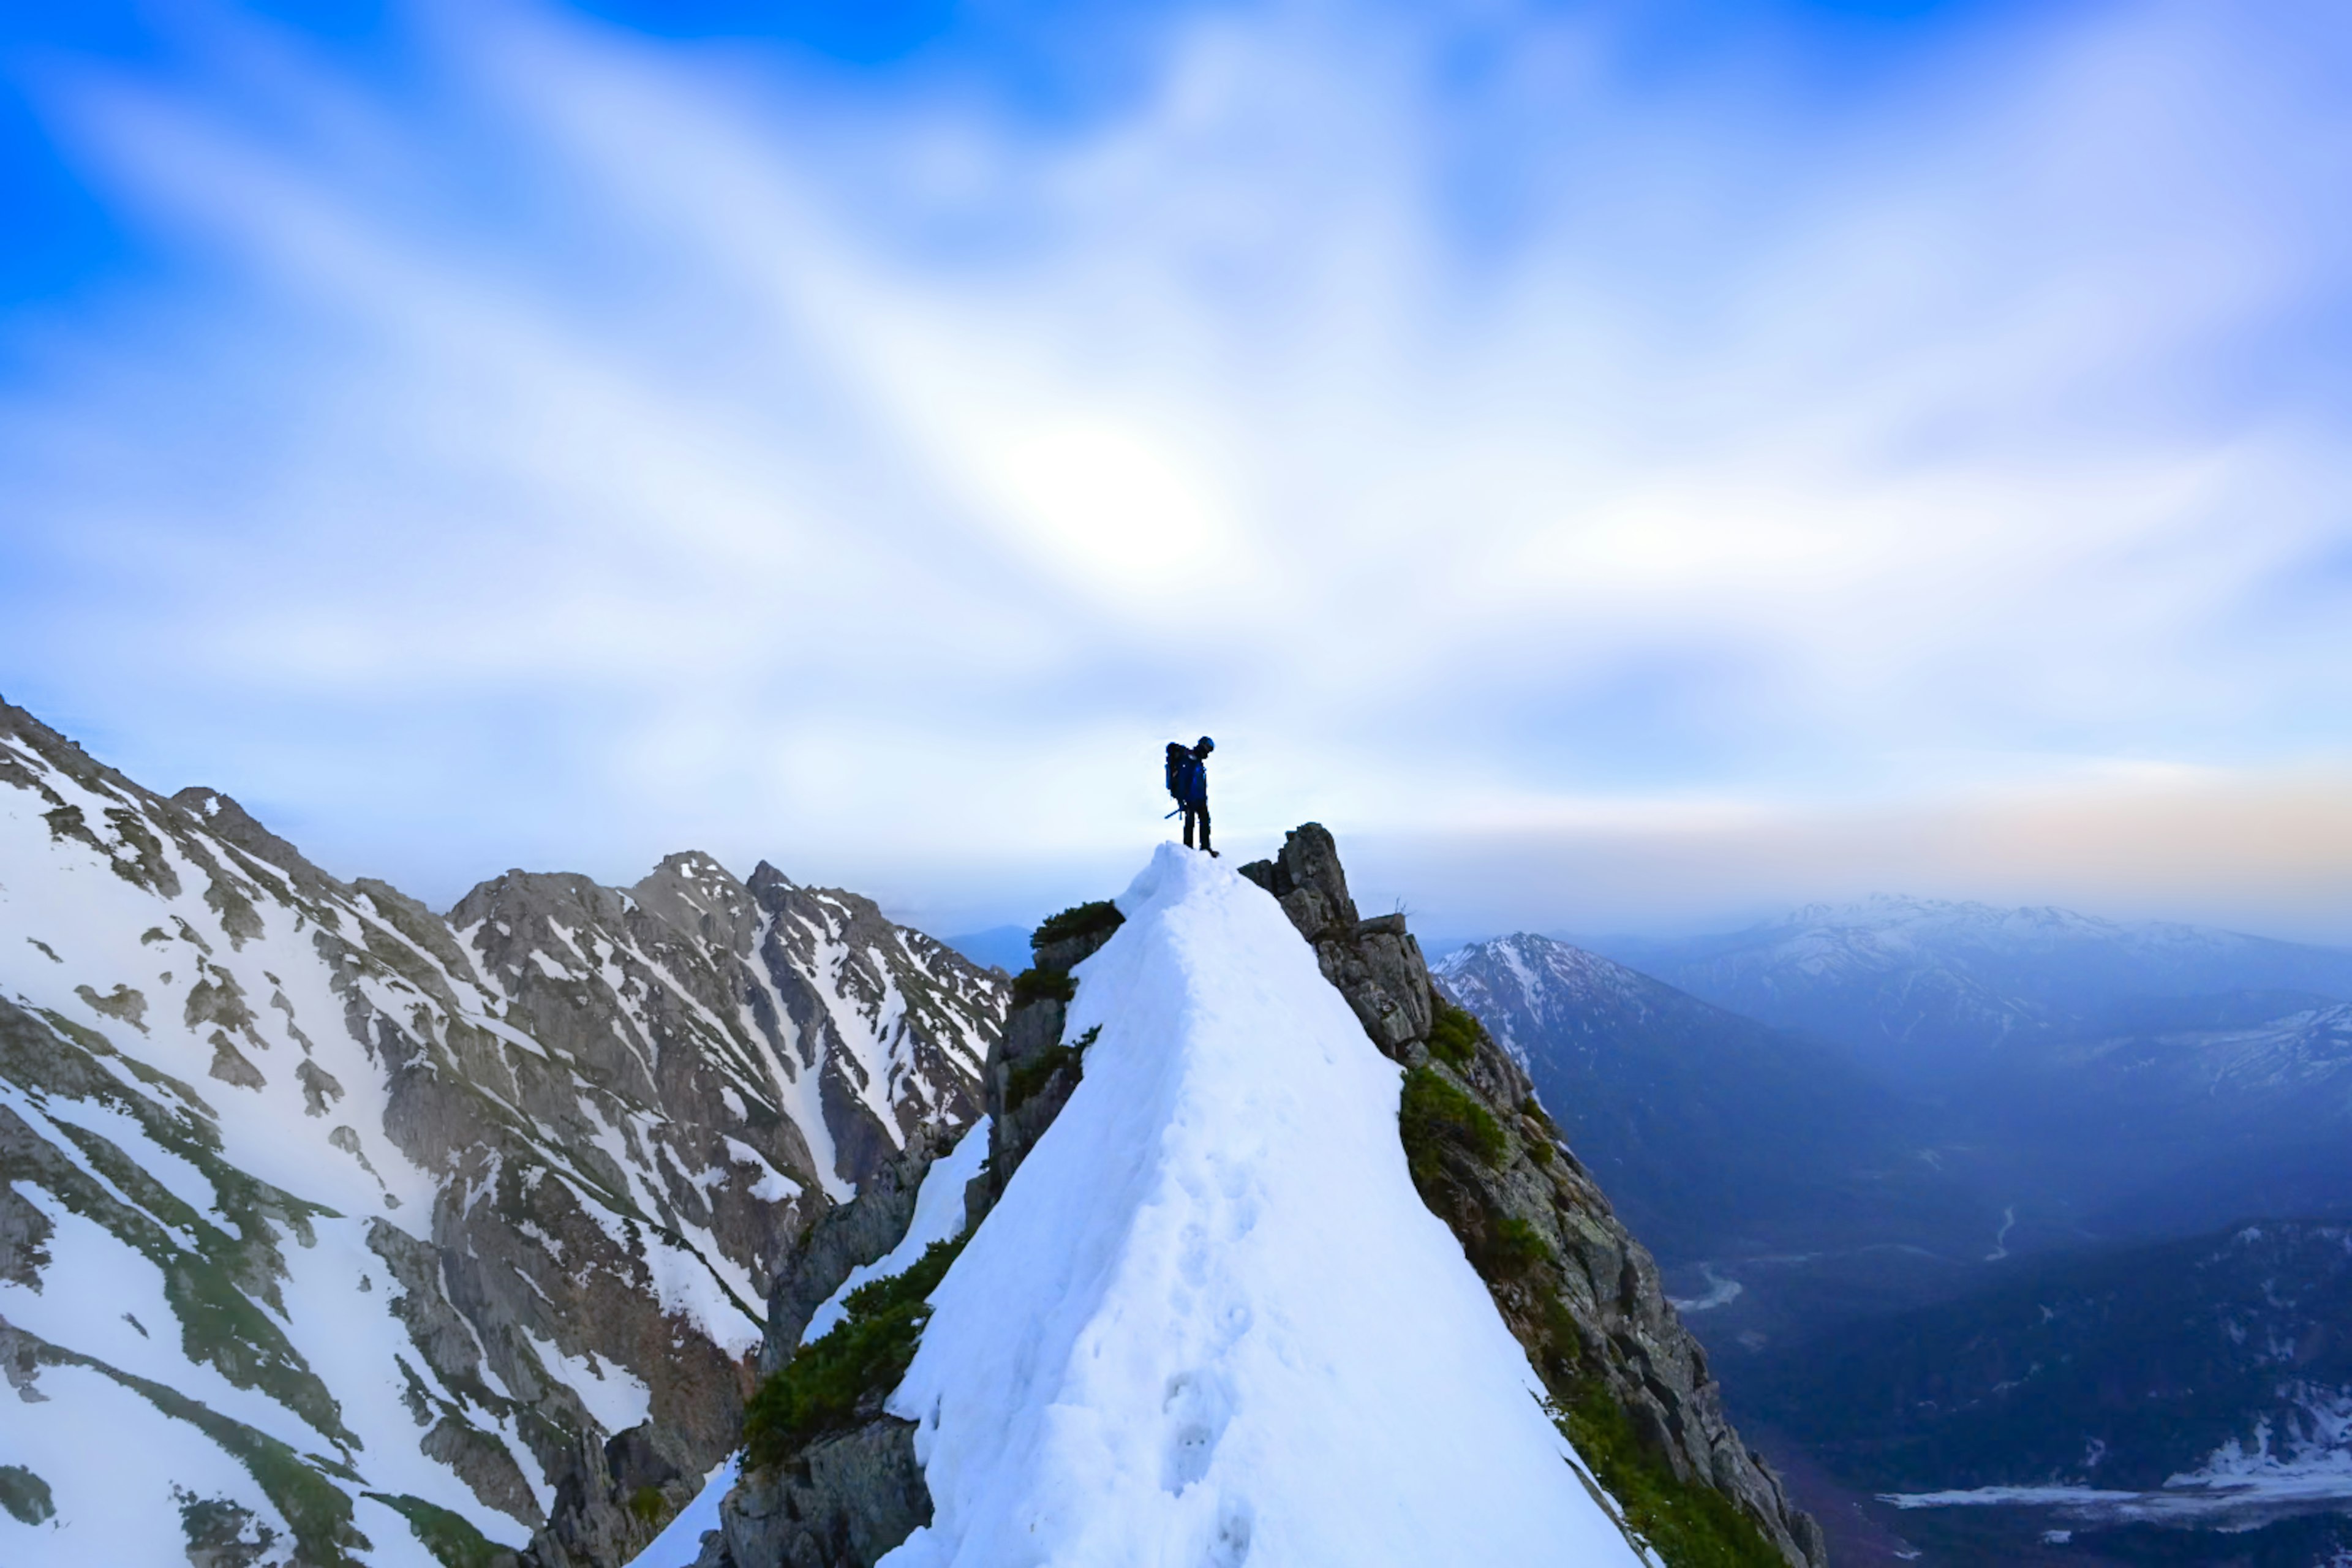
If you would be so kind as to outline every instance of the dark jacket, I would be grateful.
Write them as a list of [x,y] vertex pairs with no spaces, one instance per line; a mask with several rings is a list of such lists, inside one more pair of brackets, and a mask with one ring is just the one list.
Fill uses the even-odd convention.
[[1180,781],[1181,789],[1177,797],[1183,805],[1204,805],[1206,802],[1206,759],[1196,754],[1192,757]]

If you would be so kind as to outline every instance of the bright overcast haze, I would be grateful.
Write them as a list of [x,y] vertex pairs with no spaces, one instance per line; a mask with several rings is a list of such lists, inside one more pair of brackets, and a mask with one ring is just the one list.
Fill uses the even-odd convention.
[[1367,906],[1403,902],[1425,931],[1684,929],[1874,890],[2038,902],[2352,942],[2352,15],[2331,4],[940,6],[9,5],[0,56],[0,690],[152,786],[221,786],[341,875],[380,874],[439,906],[512,864],[627,881],[677,847],[858,889],[942,932],[1019,920],[1117,889],[1162,829],[1160,745],[1209,731],[1220,845],[1255,855],[1310,816],[1340,835]]

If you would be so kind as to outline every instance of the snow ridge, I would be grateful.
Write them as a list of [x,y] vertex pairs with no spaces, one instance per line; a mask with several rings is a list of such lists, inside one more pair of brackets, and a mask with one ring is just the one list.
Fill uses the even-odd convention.
[[936,1515],[883,1561],[898,1568],[994,1564],[1422,1564],[1433,1562],[1637,1562],[1539,1406],[1540,1385],[1454,1238],[1413,1191],[1395,1130],[1400,1070],[1378,1053],[1271,896],[1208,859],[1169,844],[1118,901],[1127,923],[1078,971],[1071,1034],[1099,1028],[1079,1084],[932,1298],[936,1312],[890,1410],[912,1420]]

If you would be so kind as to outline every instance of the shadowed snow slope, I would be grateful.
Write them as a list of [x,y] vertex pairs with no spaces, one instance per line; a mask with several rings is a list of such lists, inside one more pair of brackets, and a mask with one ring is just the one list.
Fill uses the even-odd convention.
[[916,1440],[936,1514],[886,1561],[898,1568],[954,1564],[1349,1564],[1638,1561],[1571,1466],[1569,1447],[1538,1407],[1539,1384],[1454,1237],[1414,1192],[1397,1135],[1399,1068],[1379,1054],[1270,895],[1204,858],[1165,845],[1118,903],[1127,922],[1079,971],[1070,1036],[1099,1026],[1082,1080],[932,1299],[937,1311],[890,1409],[920,1424]]

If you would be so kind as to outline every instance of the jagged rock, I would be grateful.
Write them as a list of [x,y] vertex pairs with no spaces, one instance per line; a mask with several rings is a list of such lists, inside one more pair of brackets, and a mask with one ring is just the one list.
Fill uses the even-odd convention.
[[208,1076],[236,1088],[257,1090],[266,1087],[266,1079],[259,1069],[239,1052],[224,1033],[215,1029],[208,1038],[215,1050],[208,1069]]
[[882,1258],[906,1236],[924,1175],[952,1135],[927,1127],[917,1130],[901,1157],[869,1179],[854,1200],[822,1213],[779,1271],[769,1296],[767,1323],[759,1359],[762,1374],[771,1374],[787,1363],[816,1310],[838,1289],[856,1268]]
[[257,1519],[254,1511],[226,1499],[198,1499],[192,1496],[182,1499],[180,1513],[189,1568],[252,1568],[275,1543],[278,1532]]
[[1239,873],[1268,889],[1316,950],[1319,967],[1351,1005],[1376,1045],[1387,1055],[1400,1058],[1410,1042],[1426,1038],[1433,1018],[1428,968],[1401,913],[1360,920],[1349,892],[1334,839],[1320,824],[1309,823],[1289,833],[1277,858],[1242,866]]
[[868,1568],[932,1517],[932,1502],[913,1450],[914,1423],[877,1415],[856,1428],[811,1444],[789,1466],[748,1473],[721,1503],[723,1557],[706,1552],[704,1560],[745,1568]]
[[420,1442],[421,1452],[453,1469],[482,1502],[531,1528],[542,1524],[545,1519],[513,1455],[499,1440],[455,1415],[444,1415]]
[[1083,1068],[1076,1046],[1064,1040],[1070,971],[1107,942],[1118,927],[1115,920],[1078,934],[1034,945],[1033,989],[1025,995],[1016,982],[1015,998],[984,1074],[991,1137],[990,1159],[968,1201],[969,1226],[975,1227],[1076,1088]]
[[121,1019],[142,1033],[146,1032],[143,1019],[148,1005],[142,993],[125,985],[117,984],[110,994],[101,997],[91,986],[78,985],[75,992],[92,1010],[104,1016]]
[[1240,874],[1265,888],[1281,904],[1292,922],[1311,943],[1319,944],[1326,940],[1351,941],[1360,920],[1349,896],[1333,837],[1320,824],[1307,823],[1287,834],[1283,849],[1275,860],[1249,863],[1240,868]]
[[36,1287],[42,1270],[50,1263],[46,1245],[54,1233],[54,1225],[47,1215],[27,1200],[12,1185],[0,1185],[0,1281]]
[[310,1061],[307,1060],[298,1065],[296,1078],[303,1091],[306,1116],[323,1117],[331,1104],[342,1099],[345,1091],[338,1080]]

